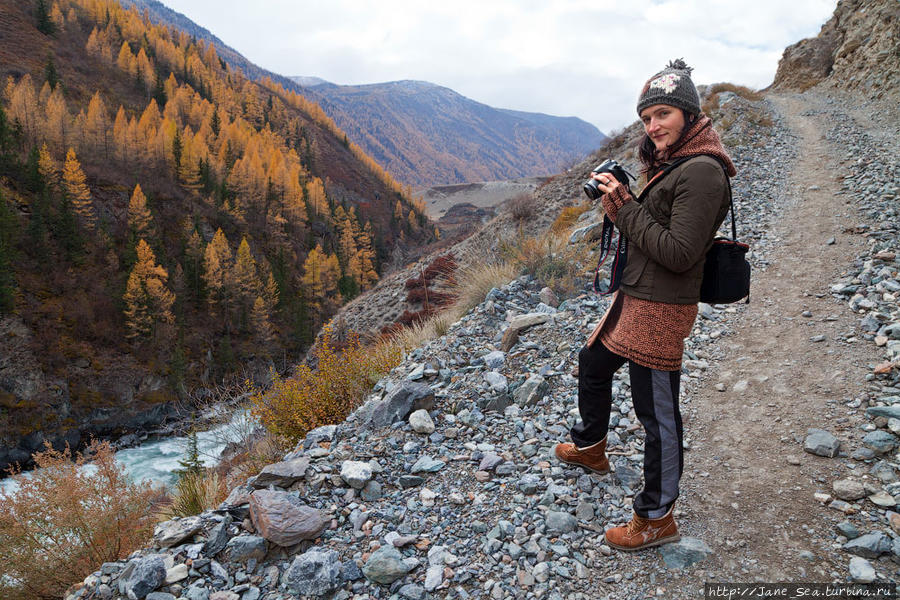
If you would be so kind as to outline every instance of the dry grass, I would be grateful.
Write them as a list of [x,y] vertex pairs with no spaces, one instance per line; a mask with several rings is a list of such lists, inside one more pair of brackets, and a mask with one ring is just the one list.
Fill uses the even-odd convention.
[[225,480],[215,471],[205,469],[202,473],[190,472],[186,473],[176,482],[171,504],[162,508],[158,514],[160,519],[166,520],[200,514],[204,511],[215,508],[228,497],[229,489]]
[[340,423],[360,404],[374,384],[402,360],[402,352],[399,347],[389,343],[382,343],[367,347],[362,346],[357,336],[351,333],[339,349],[333,339],[330,324],[324,327],[322,336],[314,352],[315,370],[304,364],[298,365],[293,375],[287,378],[276,375],[268,391],[256,393],[252,399],[252,413],[269,432],[292,441],[300,440],[311,430],[324,425]]
[[728,83],[718,83],[712,85],[710,88],[710,95],[718,94],[722,92],[731,92],[748,100],[755,101],[763,100],[763,94],[747,87]]
[[457,304],[402,329],[391,338],[391,343],[399,347],[405,352],[412,350],[431,340],[443,336],[449,329],[450,325],[458,319],[461,312]]
[[492,289],[507,284],[521,274],[521,270],[515,263],[504,260],[487,263],[472,263],[468,266],[462,268],[458,278],[458,284],[456,291],[458,298],[456,306],[460,315],[483,302],[488,292]]
[[564,207],[551,226],[550,231],[554,234],[562,234],[568,231],[577,221],[580,216],[591,209],[592,205],[591,202],[586,201],[574,206]]

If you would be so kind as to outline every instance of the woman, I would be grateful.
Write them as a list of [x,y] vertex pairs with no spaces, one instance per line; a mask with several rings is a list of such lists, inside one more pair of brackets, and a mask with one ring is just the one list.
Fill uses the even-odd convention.
[[[603,474],[609,471],[606,449],[613,375],[624,363],[628,362],[634,411],[646,431],[644,450],[644,488],[634,497],[632,522],[606,530],[606,543],[620,550],[636,550],[680,540],[672,513],[683,468],[682,425],[678,402],[684,338],[689,335],[696,317],[705,256],[728,210],[730,193],[727,179],[737,173],[708,117],[701,114],[699,95],[690,77],[692,69],[679,59],[649,79],[642,89],[636,108],[646,131],[638,152],[650,187],[640,203],[609,173],[593,174],[603,195],[601,201],[605,212],[628,241],[627,260],[615,299],[579,354],[579,411],[582,420],[569,431],[573,442],[556,445],[555,454],[559,460]],[[691,157],[664,175],[663,170],[684,157]]]

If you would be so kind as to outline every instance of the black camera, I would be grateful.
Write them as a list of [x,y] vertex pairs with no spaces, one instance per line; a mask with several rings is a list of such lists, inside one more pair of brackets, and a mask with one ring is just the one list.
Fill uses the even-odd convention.
[[[591,174],[608,173],[613,175],[616,179],[627,187],[629,184],[629,173],[622,168],[614,159],[607,159],[593,170]],[[598,186],[598,181],[592,177],[582,186],[585,193],[591,200],[595,200],[601,197],[603,193]]]

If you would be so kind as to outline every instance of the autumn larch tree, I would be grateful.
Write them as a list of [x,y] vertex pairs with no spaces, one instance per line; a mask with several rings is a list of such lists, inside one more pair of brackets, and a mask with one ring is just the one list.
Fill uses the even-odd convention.
[[337,257],[323,252],[321,246],[318,245],[310,251],[303,266],[304,274],[301,280],[304,296],[307,300],[307,305],[315,320],[317,326],[323,323],[330,310],[340,302],[337,286],[340,275],[340,267]]
[[170,323],[174,321],[171,309],[175,299],[174,294],[166,288],[168,273],[164,268],[156,264],[154,255],[149,245],[142,238],[137,245],[137,260],[128,279],[124,300],[126,306],[125,313],[129,339],[146,338],[155,333],[160,323]]
[[204,253],[205,284],[209,294],[210,306],[213,312],[224,319],[225,328],[230,329],[229,318],[234,301],[233,260],[233,256],[226,237],[222,230],[218,228],[212,240],[207,246]]
[[64,189],[75,213],[87,229],[91,230],[95,228],[96,220],[91,193],[86,183],[86,179],[76,155],[74,149],[70,148],[67,154],[62,176]]
[[146,203],[146,198],[141,189],[140,185],[137,184],[130,199],[128,211],[128,223],[131,233],[137,238],[148,238],[152,235],[153,224],[152,215]]
[[256,261],[253,259],[247,239],[243,238],[237,252],[233,274],[233,278],[240,314],[240,322],[242,326],[246,323],[248,318],[253,310],[255,301],[259,295],[261,284],[257,275]]

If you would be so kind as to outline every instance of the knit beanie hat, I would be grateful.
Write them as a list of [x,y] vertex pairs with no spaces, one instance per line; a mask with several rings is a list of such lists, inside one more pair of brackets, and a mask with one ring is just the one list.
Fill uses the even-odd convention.
[[658,104],[670,105],[684,110],[691,114],[697,115],[701,112],[699,94],[690,77],[692,70],[681,58],[670,62],[666,68],[653,76],[644,85],[637,104],[637,111],[639,115],[646,107]]

